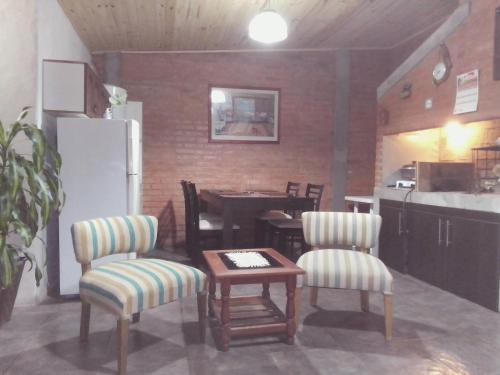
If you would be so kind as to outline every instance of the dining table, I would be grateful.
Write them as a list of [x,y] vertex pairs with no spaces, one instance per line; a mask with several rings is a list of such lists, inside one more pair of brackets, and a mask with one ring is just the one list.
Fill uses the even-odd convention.
[[223,222],[222,245],[224,250],[234,248],[233,239],[233,229],[234,217],[236,212],[249,211],[284,210],[307,211],[312,211],[314,207],[314,198],[290,196],[284,192],[269,190],[239,191],[229,190],[201,189],[199,196],[200,200],[208,206],[222,213]]

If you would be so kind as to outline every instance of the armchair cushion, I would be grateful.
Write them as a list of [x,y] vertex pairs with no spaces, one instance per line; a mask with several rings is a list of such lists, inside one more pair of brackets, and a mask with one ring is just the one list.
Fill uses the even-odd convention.
[[296,264],[305,270],[307,274],[298,277],[298,287],[306,286],[373,291],[381,292],[385,294],[392,294],[393,288],[393,278],[384,263],[377,258],[369,254],[357,251],[336,249],[327,249],[323,250],[316,250],[310,251],[302,255]]
[[158,259],[137,259],[108,263],[85,273],[80,280],[80,295],[83,301],[100,306],[109,312],[126,319],[132,314],[156,307],[163,304],[204,291],[206,287],[206,275],[198,269],[177,263]]

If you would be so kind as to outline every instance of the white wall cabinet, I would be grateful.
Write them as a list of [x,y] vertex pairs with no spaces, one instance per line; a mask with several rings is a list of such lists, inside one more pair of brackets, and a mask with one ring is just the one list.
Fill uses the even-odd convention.
[[102,117],[105,110],[108,105],[108,95],[102,83],[97,75],[87,63],[81,62],[50,60],[43,60],[43,110],[60,116],[63,115],[69,116],[73,115],[91,117],[91,118]]

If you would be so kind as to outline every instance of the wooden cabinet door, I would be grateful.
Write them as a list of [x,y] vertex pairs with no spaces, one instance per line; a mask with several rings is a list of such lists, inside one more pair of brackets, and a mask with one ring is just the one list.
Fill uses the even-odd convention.
[[441,288],[445,288],[445,282],[446,278],[445,267],[444,234],[444,219],[440,214],[412,208],[409,212],[408,254],[408,272],[413,276],[419,279]]
[[105,111],[108,106],[108,97],[102,84],[99,78],[89,66],[85,64],[86,70],[85,79],[86,91],[85,89],[86,95],[85,99],[86,103],[86,113],[89,117],[94,118],[102,118]]
[[498,310],[498,255],[500,226],[498,223],[458,217],[449,217],[446,222],[446,236],[445,240],[446,256],[446,289],[453,293],[489,308]]
[[388,266],[400,272],[406,272],[405,268],[406,264],[406,250],[405,245],[406,241],[403,231],[403,227],[402,206],[396,202],[381,200],[380,205],[380,214],[382,218],[382,223],[379,241],[379,258]]

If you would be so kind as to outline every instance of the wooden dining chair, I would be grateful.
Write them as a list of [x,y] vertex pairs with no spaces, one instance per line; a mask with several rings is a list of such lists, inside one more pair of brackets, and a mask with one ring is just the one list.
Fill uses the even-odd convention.
[[[267,221],[275,219],[291,219],[295,217],[295,211],[289,210],[268,210],[260,213],[255,219],[254,226],[255,230],[254,235],[254,242],[256,247],[260,247],[264,246],[267,242],[266,235],[267,237]],[[288,181],[286,188],[286,194],[291,197],[296,197],[298,196],[301,184],[296,182]]]
[[[82,275],[79,285],[81,304],[80,342],[88,341],[91,305],[95,305],[116,316],[117,320],[118,348],[118,371],[120,375],[126,374],[129,323],[138,321],[141,312],[179,299],[197,294],[198,298],[198,313],[201,340],[205,339],[206,306],[207,302],[206,287],[206,275],[198,269],[174,262],[159,259],[141,258],[154,249],[157,236],[158,221],[155,217],[144,215],[126,216],[101,218],[74,223],[71,229],[75,256],[82,268]],[[91,264],[93,260],[117,253],[136,253],[138,259],[109,262],[92,269]]]
[[[200,265],[202,261],[201,250],[201,245],[207,246],[208,241],[215,240],[217,248],[222,248],[222,232],[224,225],[223,220],[221,216],[209,213],[200,213],[200,207],[199,200],[195,184],[191,182],[187,182],[187,187],[189,195],[190,213],[190,225],[189,232],[186,233],[189,238],[187,241],[191,247],[189,252],[192,254],[192,258],[191,258],[196,266]],[[233,224],[233,235],[236,241],[237,232],[240,228],[238,224]]]
[[190,198],[189,194],[188,181],[184,180],[181,180],[181,184],[183,192],[184,199],[185,213],[185,246],[186,252],[189,258],[192,258],[193,254],[192,253],[192,249],[193,247],[191,241],[192,241],[192,237],[190,234],[192,230],[192,226],[193,224],[191,208]]
[[[276,236],[278,240],[277,249],[283,253],[287,254],[290,259],[294,259],[294,247],[295,243],[300,243],[302,253],[304,247],[304,243],[302,227],[302,218],[285,218],[283,219],[274,219],[267,221],[267,231],[270,235],[270,242],[272,247]],[[319,211],[322,196],[324,188],[324,185],[309,184],[307,185],[305,197],[314,198],[313,211]]]
[[[185,236],[186,240],[185,244],[186,252],[190,259],[196,264],[197,258],[197,250],[199,247],[199,242],[214,239],[220,242],[220,233],[215,230],[206,230],[209,228],[217,228],[222,227],[222,217],[216,214],[205,212],[200,212],[198,199],[195,185],[190,182],[185,180],[181,180],[181,184],[183,192],[185,207]],[[197,230],[194,228],[199,228],[200,222],[202,227],[201,234],[199,229]]]

